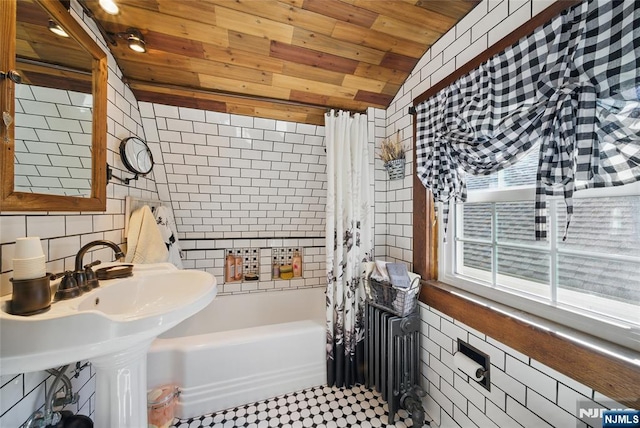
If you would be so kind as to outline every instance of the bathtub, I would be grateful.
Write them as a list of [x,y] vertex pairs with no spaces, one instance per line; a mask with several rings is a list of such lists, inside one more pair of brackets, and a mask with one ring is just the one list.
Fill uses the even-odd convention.
[[177,384],[182,391],[176,409],[176,418],[190,418],[326,383],[325,310],[324,287],[283,291],[219,296],[205,309],[158,337],[152,344],[147,361],[147,382],[149,389],[168,383]]

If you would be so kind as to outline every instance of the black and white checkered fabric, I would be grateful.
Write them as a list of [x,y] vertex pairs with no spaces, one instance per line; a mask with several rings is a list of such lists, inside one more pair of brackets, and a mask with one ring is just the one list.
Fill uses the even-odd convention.
[[417,174],[425,186],[432,191],[436,201],[445,202],[445,228],[448,215],[448,201],[466,201],[465,174],[488,175],[508,167],[524,157],[530,149],[538,148],[539,154],[536,195],[536,239],[546,239],[546,195],[564,195],[569,223],[573,211],[572,196],[574,191],[587,188],[621,185],[640,180],[640,3],[630,0],[611,2],[593,0],[583,2],[562,14],[417,106]]

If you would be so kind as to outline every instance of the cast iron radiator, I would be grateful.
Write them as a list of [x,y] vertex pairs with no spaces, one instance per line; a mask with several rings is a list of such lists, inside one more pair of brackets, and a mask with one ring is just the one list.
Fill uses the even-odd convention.
[[420,318],[417,312],[405,317],[400,317],[371,305],[367,302],[365,309],[365,383],[368,388],[374,387],[388,403],[388,423],[393,425],[398,409],[403,408],[411,414],[414,427],[425,426],[424,418],[425,413],[421,403],[421,397],[425,395],[420,385]]

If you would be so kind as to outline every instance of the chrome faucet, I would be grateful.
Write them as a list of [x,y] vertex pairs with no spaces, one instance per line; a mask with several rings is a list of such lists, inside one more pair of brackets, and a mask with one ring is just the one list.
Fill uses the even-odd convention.
[[97,240],[88,243],[81,248],[77,254],[75,260],[75,269],[74,276],[78,287],[86,291],[90,289],[98,286],[97,279],[91,267],[101,262],[97,261],[83,267],[83,258],[86,252],[91,248],[101,245],[108,246],[114,251],[116,259],[122,258],[125,256],[120,247],[116,244],[110,241],[104,240]]

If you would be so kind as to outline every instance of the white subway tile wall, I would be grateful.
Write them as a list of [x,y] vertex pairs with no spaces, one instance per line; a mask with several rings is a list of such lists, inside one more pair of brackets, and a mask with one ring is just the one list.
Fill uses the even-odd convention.
[[[512,355],[512,349],[484,335],[454,320],[455,329],[447,328],[449,320],[440,313],[420,302],[421,322],[421,346],[422,386],[429,394],[424,400],[424,405],[430,416],[441,427],[481,428],[492,427],[510,428],[519,427],[588,427],[580,414],[580,408],[609,408],[616,403],[612,400],[534,360],[527,357],[525,362],[520,359],[522,354]],[[456,369],[453,363],[453,343],[459,338],[465,340],[481,351],[490,355],[491,367],[491,392],[487,390]]]
[[[38,234],[42,240],[48,262],[48,272],[72,268],[74,254],[80,246],[94,239],[107,239],[123,244],[124,197],[128,195],[171,201],[175,213],[187,268],[205,270],[217,277],[221,294],[274,291],[290,288],[324,286],[324,211],[326,187],[323,127],[162,105],[137,101],[125,83],[112,55],[108,55],[109,73],[108,102],[108,163],[121,175],[128,175],[118,156],[119,140],[134,134],[147,139],[158,165],[152,174],[128,187],[117,184],[108,185],[107,213],[2,214],[0,218],[1,294],[10,293],[11,261],[16,237]],[[430,415],[443,427],[519,427],[533,424],[563,426],[574,423],[578,401],[601,406],[608,398],[440,312],[421,304],[423,385],[429,394],[424,403]],[[542,10],[542,1],[484,1],[427,52],[387,110],[369,109],[370,161],[375,181],[371,189],[375,221],[375,254],[380,259],[412,262],[412,175],[413,169],[412,118],[406,111],[415,97],[489,46],[491,42]],[[53,379],[44,371],[0,378],[0,426],[20,426],[34,410],[43,407],[45,390]],[[456,373],[452,362],[454,342],[460,336],[491,356],[493,385],[490,393]],[[260,281],[224,284],[224,248],[260,248]],[[373,157],[383,138],[394,135],[398,130],[407,150],[406,179],[390,182],[380,160]],[[272,248],[298,246],[303,249],[304,278],[271,281]],[[94,411],[95,376],[90,368],[83,370],[73,385],[82,394],[77,410],[88,415]],[[87,18],[82,24],[106,47],[93,22]],[[104,249],[87,256],[107,260],[112,256]],[[73,0],[73,13],[82,17],[82,9]],[[64,156],[77,156],[75,150],[61,150]],[[586,426],[583,421],[575,421],[576,426]]]
[[[25,415],[29,416],[35,409],[41,408],[47,393],[53,385],[53,376],[43,371],[0,377],[0,424],[7,427],[20,427],[25,421]],[[92,367],[88,365],[77,371],[73,363],[65,374],[70,378],[74,393],[78,393],[80,397],[78,403],[66,405],[63,409],[71,411],[75,414],[81,414],[89,416],[93,413],[95,403],[93,396],[95,389],[95,378]],[[63,387],[61,383],[57,385],[58,392]]]
[[324,127],[220,113],[214,113],[195,109],[143,103],[141,109],[145,129],[158,169],[164,169],[164,173],[156,178],[163,198],[172,201],[179,237],[185,239],[211,239],[289,237],[323,237],[325,227],[326,181],[326,158],[324,146]]
[[[0,295],[11,294],[12,261],[16,238],[27,236],[40,236],[47,263],[47,273],[73,269],[75,255],[81,246],[96,239],[105,239],[124,245],[124,197],[130,195],[147,198],[158,198],[155,182],[152,174],[127,186],[111,182],[107,187],[107,213],[81,213],[77,212],[61,213],[19,213],[3,212],[0,216]],[[116,170],[116,174],[127,176],[118,151],[120,140],[133,135],[145,138],[137,102],[131,91],[122,81],[122,73],[109,53],[109,63],[107,127],[107,161]],[[45,371],[0,377],[0,427],[20,427],[33,412],[44,407],[45,394],[54,379]],[[70,122],[50,122],[49,127],[62,127],[47,131],[66,135],[65,143],[48,147],[38,146],[39,153],[33,153],[47,159],[46,165],[56,166],[54,161],[50,161],[52,153],[62,156],[56,160],[67,161],[79,158],[88,147],[76,145],[81,140],[78,128]],[[88,366],[76,378],[72,377],[74,391],[80,394],[80,402],[67,408],[75,413],[90,415],[95,411],[95,377],[92,367]],[[55,111],[56,115],[76,122],[85,121],[78,109],[65,109],[59,102],[55,105],[50,91],[37,89],[39,104],[29,107],[42,111]],[[88,23],[81,23],[94,34],[97,42],[107,51],[106,44],[92,22],[85,17],[79,5],[73,1],[71,14],[78,20],[87,19]],[[105,248],[92,251],[84,257],[86,262],[98,259],[108,261],[113,259],[113,251]],[[79,95],[69,92],[70,105],[78,105],[82,103]],[[77,131],[66,132],[73,126]]]
[[[324,147],[324,127],[269,119],[256,118],[141,102],[140,109],[149,145],[157,163],[155,173],[160,199],[172,202],[181,246],[185,253],[184,267],[208,271],[216,277],[221,294],[285,290],[291,288],[324,286],[325,270],[324,242],[326,193],[326,157]],[[256,248],[260,248],[260,281],[224,282],[224,250],[230,248]],[[284,246],[303,249],[303,277],[290,280],[271,280],[272,248]],[[370,174],[374,169],[374,140],[384,135],[384,110],[369,109],[367,113],[370,139],[369,152]],[[372,210],[375,196],[373,183],[371,189]]]
[[[579,427],[588,425],[577,418],[579,402],[598,404],[597,392],[531,359],[527,356],[421,303],[422,349],[421,356],[424,387],[428,394],[424,403],[429,415],[442,427],[484,427]],[[386,118],[384,134],[376,134],[376,148],[381,138],[393,136],[398,130],[408,150],[407,159],[413,159],[413,121],[407,111],[413,99],[477,55],[508,33],[544,9],[538,0],[489,1],[485,0],[431,47],[413,71],[382,118]],[[391,261],[402,261],[412,264],[412,178],[410,173],[403,181],[388,181],[381,161],[376,159],[376,253]],[[490,355],[492,367],[490,392],[456,373],[452,360],[455,342],[459,337],[470,342],[473,346]],[[413,163],[408,163],[408,171],[413,171]],[[605,396],[600,402],[610,402]]]
[[91,189],[91,137],[92,99],[90,94],[23,84],[18,84],[16,88],[15,107],[15,189],[22,192],[43,193],[77,196],[89,196]]

